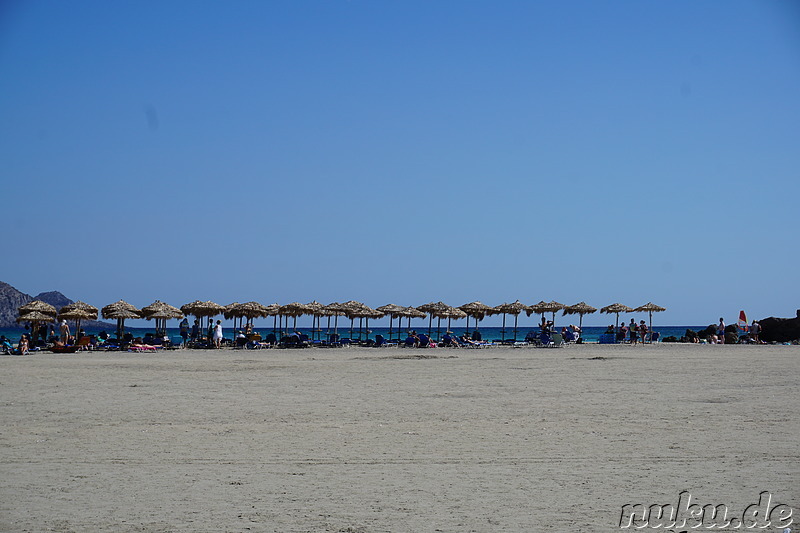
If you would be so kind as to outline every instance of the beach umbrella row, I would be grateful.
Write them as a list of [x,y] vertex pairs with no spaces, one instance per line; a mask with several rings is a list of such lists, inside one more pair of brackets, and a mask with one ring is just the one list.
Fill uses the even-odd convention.
[[[544,301],[528,306],[518,300],[492,307],[477,301],[457,307],[450,306],[442,302],[432,302],[416,307],[388,304],[374,309],[360,302],[352,301],[323,305],[315,301],[305,304],[294,302],[282,306],[277,304],[266,306],[254,301],[241,304],[237,302],[224,306],[208,301],[197,300],[177,308],[158,300],[140,310],[122,299],[101,309],[103,318],[117,320],[117,336],[122,336],[125,319],[143,318],[156,321],[156,334],[166,334],[166,320],[181,318],[185,315],[192,315],[201,320],[222,314],[227,319],[246,318],[249,324],[256,318],[272,316],[278,318],[293,317],[295,330],[297,317],[305,315],[313,315],[312,331],[321,331],[319,319],[324,316],[328,317],[328,327],[330,331],[330,317],[345,316],[351,320],[351,336],[353,332],[355,318],[366,320],[367,330],[370,318],[390,317],[390,338],[392,334],[392,320],[398,319],[397,333],[400,334],[400,320],[406,316],[410,329],[411,318],[429,317],[428,335],[432,334],[432,319],[437,318],[437,331],[441,337],[441,320],[447,318],[449,331],[452,319],[466,318],[468,330],[470,317],[475,320],[475,326],[487,316],[503,314],[501,334],[505,340],[506,315],[514,315],[514,339],[517,335],[519,315],[524,312],[529,316],[534,313],[541,315],[543,323],[545,313],[552,313],[554,322],[556,312],[562,310],[564,315],[578,314],[581,329],[583,315],[595,313],[597,309],[583,302],[568,306],[555,301]],[[58,313],[52,305],[35,300],[18,308],[19,314],[18,322],[31,322],[38,326],[42,322],[49,322],[57,318],[76,321],[76,332],[80,325],[80,321],[97,319],[98,309],[81,301],[63,307]],[[652,314],[667,309],[650,302],[635,309],[617,302],[599,309],[601,313],[615,314],[618,327],[620,313],[647,312],[652,331]],[[336,321],[334,328],[339,328]]]

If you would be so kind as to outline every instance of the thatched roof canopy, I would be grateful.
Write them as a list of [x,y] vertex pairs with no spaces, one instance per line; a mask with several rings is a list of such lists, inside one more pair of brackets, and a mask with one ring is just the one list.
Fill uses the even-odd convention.
[[398,316],[409,318],[424,318],[426,315],[426,313],[414,307],[409,306],[403,309],[402,311],[398,312]]
[[291,302],[293,303],[286,304],[280,307],[279,314],[285,316],[290,316],[295,317],[307,314],[310,314],[310,308],[305,304],[297,302]]
[[225,306],[224,315],[226,319],[242,317],[255,318],[270,316],[271,310],[265,306],[254,301],[243,303],[233,303]]
[[314,316],[325,316],[324,307],[320,302],[314,300],[314,301],[307,303],[306,306],[308,308],[308,312]]
[[20,315],[24,314],[30,311],[37,311],[44,314],[49,315],[54,318],[57,313],[55,307],[45,302],[38,300],[34,300],[18,308],[18,311]]
[[326,316],[344,316],[346,309],[343,303],[335,302],[330,303],[330,304],[323,306],[323,310]]
[[66,309],[66,305],[65,308],[62,308],[58,315],[58,319],[73,320],[93,320],[97,318],[97,312],[93,313],[89,311],[81,309]]
[[279,314],[280,306],[278,303],[275,303],[264,306],[265,311],[267,314],[267,316],[275,316]]
[[600,312],[603,313],[610,314],[629,313],[634,311],[633,309],[623,304],[619,303],[615,303],[601,308]]
[[379,318],[385,315],[385,313],[372,308],[362,303],[354,301],[350,301],[343,304],[342,305],[344,309],[344,314],[349,318]]
[[102,308],[101,312],[104,319],[130,319],[141,318],[141,313],[139,309],[132,305],[122,300],[120,300]]
[[40,311],[33,310],[21,314],[15,321],[19,323],[26,322],[52,322],[54,319],[54,317],[48,314],[44,313]]
[[467,315],[476,319],[477,320],[483,320],[488,313],[492,310],[492,307],[482,303],[483,302],[476,301],[457,307],[461,310],[464,311]]
[[402,312],[406,307],[394,304],[387,304],[376,308],[376,310],[381,312],[386,315],[390,315],[392,319],[400,316],[398,313]]
[[666,308],[657,305],[652,303],[651,301],[646,304],[638,307],[634,309],[634,312],[648,312],[650,313],[655,312],[661,312],[666,311]]
[[225,307],[210,301],[201,301],[197,300],[188,304],[184,304],[180,309],[185,315],[191,315],[199,318],[216,316],[224,313]]
[[517,299],[514,303],[505,303],[497,306],[491,309],[491,314],[506,314],[519,315],[523,311],[530,311],[530,307],[523,304]]
[[567,315],[576,314],[580,315],[591,314],[597,311],[597,309],[589,305],[584,302],[580,302],[570,306],[565,307],[563,311],[563,315]]
[[184,314],[180,309],[159,300],[156,300],[155,302],[141,309],[141,315],[148,320],[153,319],[176,319],[183,318]]
[[73,303],[68,304],[61,308],[60,312],[68,311],[74,309],[78,309],[89,312],[94,314],[94,318],[96,319],[98,315],[98,308],[86,303],[81,301],[78,301]]

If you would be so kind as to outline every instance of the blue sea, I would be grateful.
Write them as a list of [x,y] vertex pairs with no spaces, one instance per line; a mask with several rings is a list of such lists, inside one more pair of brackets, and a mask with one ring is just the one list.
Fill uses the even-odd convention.
[[[530,331],[538,332],[538,327],[519,327],[515,333],[512,327],[506,326],[505,333],[501,327],[479,327],[483,340],[519,339],[523,340]],[[338,333],[342,337],[349,337],[357,339],[375,338],[376,335],[382,335],[386,338],[390,338],[390,331],[388,327],[370,327],[368,332],[363,326],[359,332],[357,321],[351,334],[349,319],[339,321]],[[653,330],[660,333],[661,338],[673,336],[680,338],[688,328],[697,331],[707,328],[708,324],[700,326],[659,326],[654,323]],[[323,319],[321,330],[314,331],[306,327],[297,327],[298,331],[306,334],[311,338],[318,338],[325,339],[327,334],[335,332],[332,325],[329,331],[326,323]],[[583,338],[585,342],[597,342],[600,335],[606,331],[606,327],[583,326]],[[147,333],[154,333],[154,327],[126,327],[125,331],[130,333],[137,337],[142,337]],[[0,333],[16,343],[25,330],[19,329],[0,329]],[[428,333],[428,322],[421,320],[412,322],[411,327],[419,333]],[[272,324],[254,327],[254,331],[259,333],[263,336],[273,332]],[[438,332],[435,320],[431,332],[433,340],[438,339],[447,329],[444,323]],[[178,327],[167,328],[167,335],[174,340],[180,340]],[[230,327],[224,327],[223,332],[224,336],[230,339],[234,338],[236,331]],[[452,326],[452,331],[456,334],[461,335],[466,331],[462,323],[461,327]],[[97,334],[102,330],[94,328],[86,328],[86,334]],[[407,336],[406,322],[403,321],[402,338]],[[391,338],[397,338],[397,331],[396,327],[391,330]],[[111,336],[115,336],[115,328],[105,329]],[[556,325],[557,330],[569,323]],[[70,324],[70,328],[74,329],[74,324]],[[470,332],[474,331],[474,327],[470,327]]]

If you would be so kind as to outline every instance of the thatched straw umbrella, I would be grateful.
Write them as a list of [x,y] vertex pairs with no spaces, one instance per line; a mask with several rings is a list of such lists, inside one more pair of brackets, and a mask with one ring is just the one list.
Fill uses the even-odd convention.
[[338,335],[338,316],[345,316],[345,312],[347,308],[341,303],[337,302],[333,302],[324,306],[322,310],[328,318],[328,334],[330,337],[330,317],[333,316],[334,318],[334,335]]
[[17,308],[19,315],[27,313],[31,311],[37,311],[43,314],[48,315],[54,320],[57,314],[57,311],[54,306],[51,305],[39,300],[34,300]]
[[555,326],[555,314],[566,307],[565,305],[556,301],[547,302],[541,301],[538,303],[530,306],[530,313],[540,314],[542,318],[542,322],[544,322],[544,313],[552,313],[552,321]]
[[[458,319],[467,318],[467,313],[463,311],[456,307],[449,306],[446,310],[437,313],[437,318],[440,320],[447,317],[448,322],[447,327],[447,331],[450,332],[451,330],[451,319]],[[438,336],[441,338],[440,331]]]
[[[649,331],[652,336],[652,316],[653,312],[661,312],[666,311],[666,308],[657,305],[652,303],[651,301],[646,304],[638,307],[634,309],[634,312],[649,312]],[[643,342],[646,339],[642,339]]]
[[[408,319],[407,326],[407,331],[411,331],[411,318],[424,318],[426,315],[426,313],[417,309],[417,308],[410,306],[398,312],[397,315],[400,318],[406,317]],[[398,325],[398,339],[400,334],[400,325]]]
[[31,341],[34,341],[34,332],[38,330],[43,323],[48,323],[53,321],[54,317],[47,313],[36,310],[29,310],[20,314],[16,320],[17,323],[28,322],[31,324]]
[[81,301],[62,307],[58,314],[58,318],[66,320],[75,320],[75,329],[76,339],[80,328],[80,324],[82,320],[96,320],[98,317],[98,309]]
[[52,321],[53,317],[40,311],[29,311],[18,316],[16,322],[20,323],[25,322],[37,322]]
[[449,306],[440,301],[438,302],[431,302],[416,307],[416,309],[423,312],[427,314],[429,318],[429,323],[428,336],[430,337],[432,333],[432,317],[437,316],[437,312],[441,312],[447,309]]
[[385,313],[372,308],[362,303],[361,306],[352,308],[348,311],[346,311],[346,315],[351,319],[351,325],[354,318],[359,318],[359,331],[358,339],[361,340],[364,330],[367,338],[368,338],[370,333],[369,326],[369,318],[376,319],[385,316]]
[[148,320],[152,319],[156,321],[156,336],[162,336],[166,335],[166,323],[168,319],[179,319],[184,317],[183,312],[179,309],[157,299],[155,302],[141,309],[141,315]]
[[359,318],[360,322],[359,327],[359,339],[360,341],[363,329],[363,324],[362,319],[367,318],[367,328],[368,326],[368,318],[378,318],[383,315],[383,314],[360,302],[354,301],[351,300],[340,305],[344,314],[351,320],[350,337],[353,338],[354,322],[355,318]]
[[505,340],[505,322],[507,313],[515,316],[514,329],[514,335],[513,340],[516,340],[517,334],[518,316],[522,311],[531,312],[530,306],[526,306],[517,300],[512,303],[505,303],[492,308],[490,312],[492,314],[503,314],[503,320],[501,332],[502,340]]
[[256,318],[271,316],[272,312],[269,308],[255,301],[243,303],[235,302],[226,306],[223,315],[226,319],[234,319],[234,329],[237,329],[236,318],[240,319],[238,328],[242,327],[241,318],[247,318],[247,324],[252,325],[253,319]]
[[[42,324],[46,324],[54,321],[57,313],[55,307],[40,300],[34,300],[17,308],[20,316],[29,314],[31,312],[37,312],[50,317],[47,319],[31,321],[32,331],[31,329],[32,342],[34,334],[41,328]],[[44,336],[46,339],[46,334]]]
[[327,315],[322,304],[315,300],[306,304],[308,312],[312,317],[312,341],[315,337],[319,340],[321,337],[321,327],[320,318]]
[[612,314],[612,313],[616,315],[616,327],[620,326],[619,325],[619,313],[628,313],[633,312],[633,309],[623,304],[619,303],[615,303],[604,307],[600,309],[600,313]]
[[184,305],[179,308],[186,315],[191,315],[202,321],[203,318],[208,318],[208,324],[206,325],[206,329],[210,327],[212,317],[225,313],[225,307],[210,301],[201,301],[197,300],[195,301]]
[[274,303],[265,306],[266,316],[273,316],[273,334],[277,333],[277,320],[279,312],[280,306],[278,303]]
[[[280,326],[280,317],[293,317],[294,320],[293,325],[293,330],[297,330],[297,317],[305,314],[309,314],[311,310],[307,305],[297,302],[292,302],[292,303],[281,306],[279,312],[279,328]],[[287,319],[286,324],[288,330],[288,321]]]
[[[475,328],[478,329],[478,322],[484,319],[490,311],[492,307],[477,301],[476,301],[457,307],[466,313],[468,318],[469,317],[475,318]],[[467,324],[466,323],[467,334],[469,334],[468,319],[467,317]]]
[[448,319],[448,331],[450,326],[450,320],[453,318],[464,318],[467,316],[465,312],[457,308],[448,305],[440,301],[438,302],[431,302],[417,307],[418,311],[423,311],[429,315],[429,336],[431,335],[432,323],[432,318],[437,317],[437,335],[440,340],[441,337],[441,319],[446,318]]
[[582,317],[586,314],[592,314],[598,310],[582,301],[576,304],[569,306],[565,307],[563,311],[562,316],[577,314],[579,315],[579,327],[582,331]]
[[139,309],[132,305],[122,300],[120,300],[102,308],[101,312],[104,319],[117,319],[117,338],[121,340],[124,330],[124,319],[136,319],[141,318],[141,313]]
[[400,329],[399,322],[401,317],[398,313],[402,312],[405,308],[404,306],[400,306],[395,304],[388,304],[383,306],[377,307],[376,310],[390,316],[389,339],[391,341],[393,333],[392,326],[392,321],[394,318],[398,318],[398,339]]
[[[224,306],[223,317],[227,320],[235,319],[236,318],[240,318],[244,316],[243,314],[239,313],[238,308],[240,304],[239,302],[233,302]],[[236,326],[234,322],[234,328]]]

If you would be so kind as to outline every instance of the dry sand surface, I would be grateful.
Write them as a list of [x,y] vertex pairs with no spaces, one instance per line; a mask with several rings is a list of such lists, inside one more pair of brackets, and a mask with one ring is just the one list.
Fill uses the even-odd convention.
[[150,354],[96,352],[70,355],[37,354],[26,357],[0,357],[0,531],[362,532],[587,532],[619,531],[620,508],[627,503],[676,503],[680,492],[689,490],[697,503],[726,504],[735,515],[765,492],[799,512],[800,346],[722,346],[666,344],[640,347],[587,345],[553,349],[346,349],[178,351]]

